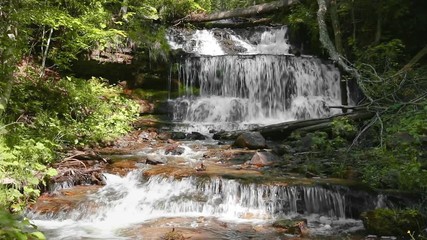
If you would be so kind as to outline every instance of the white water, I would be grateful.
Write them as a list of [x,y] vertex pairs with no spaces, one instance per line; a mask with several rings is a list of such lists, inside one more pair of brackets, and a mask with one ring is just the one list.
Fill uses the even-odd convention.
[[214,56],[219,55],[223,55],[226,53],[222,49],[219,43],[214,36],[213,32],[206,30],[196,30],[192,35],[188,36],[180,36],[182,42],[180,43],[176,42],[171,36],[168,37],[169,43],[172,49],[182,49],[188,52],[203,55],[209,55]]
[[[192,43],[184,38],[182,45],[185,51],[198,54],[192,57],[187,57],[179,63],[178,78],[184,90],[180,93],[181,97],[174,101],[174,120],[187,123],[193,131],[244,129],[252,125],[262,125],[302,119],[312,119],[330,116],[342,112],[337,109],[329,109],[328,105],[341,105],[340,72],[332,65],[323,63],[320,59],[312,57],[297,57],[288,54],[290,47],[286,39],[287,27],[280,28],[268,28],[264,31],[240,35],[230,30],[218,33],[219,30],[198,30],[193,34],[191,39],[198,39],[192,48],[184,47]],[[245,49],[237,55],[228,53],[230,41],[236,46]],[[218,46],[223,48],[223,54],[216,54]],[[177,43],[171,40],[171,45],[179,47]]]
[[[175,101],[174,108],[174,120],[182,121],[194,126],[201,125],[214,125],[216,130],[229,127],[231,123],[238,123],[237,128],[243,128],[247,125],[254,124],[270,124],[300,119],[311,119],[329,116],[341,112],[337,110],[330,110],[327,105],[340,105],[341,101],[339,77],[339,71],[332,66],[323,64],[318,58],[298,58],[282,55],[267,55],[237,56],[232,56],[187,58],[181,65],[181,80],[185,90],[180,98]],[[196,94],[190,92],[197,87],[200,91]]]
[[289,54],[289,50],[291,47],[288,42],[287,35],[287,27],[284,26],[279,28],[264,28],[256,30],[248,36],[243,36],[229,29],[197,30],[190,32],[183,31],[181,32],[175,31],[169,32],[168,36],[167,36],[170,47],[175,50],[177,49],[181,49],[189,53],[193,53],[198,55],[217,56],[230,54],[226,45],[232,45],[241,47],[244,49],[239,54]]
[[120,231],[148,221],[168,217],[203,217],[214,218],[227,222],[239,223],[248,222],[261,224],[270,222],[277,218],[288,218],[302,216],[310,219],[309,227],[314,230],[318,229],[317,234],[322,233],[329,234],[342,223],[349,224],[354,227],[360,227],[360,222],[345,218],[346,201],[344,196],[337,191],[316,187],[288,186],[245,184],[241,184],[234,180],[227,180],[219,178],[205,179],[188,178],[176,179],[157,176],[144,180],[140,171],[134,171],[123,177],[106,174],[106,185],[96,193],[91,195],[74,210],[66,212],[60,212],[53,215],[41,215],[33,212],[27,215],[48,235],[49,239],[84,239],[88,238],[105,239],[116,239],[121,237]]

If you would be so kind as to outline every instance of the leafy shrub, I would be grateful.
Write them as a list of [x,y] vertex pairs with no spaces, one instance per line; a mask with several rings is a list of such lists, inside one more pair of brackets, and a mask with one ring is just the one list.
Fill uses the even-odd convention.
[[368,233],[382,235],[386,235],[403,236],[407,235],[408,231],[413,232],[419,233],[426,225],[425,221],[426,219],[419,211],[414,209],[396,210],[379,208],[372,211],[362,213],[362,217],[363,223]]
[[38,231],[36,227],[30,223],[28,219],[19,220],[17,217],[3,210],[0,210],[0,239],[14,239],[25,240],[29,239],[34,240],[39,239],[37,240],[42,240],[46,239],[44,235]]
[[15,129],[16,136],[17,135],[39,138],[45,138],[59,144],[73,145],[77,144],[84,145],[92,142],[107,141],[111,140],[130,130],[129,122],[137,115],[137,105],[132,101],[124,98],[120,95],[121,89],[117,87],[113,87],[107,86],[106,80],[93,78],[89,80],[78,79],[69,77],[56,81],[52,80],[46,81],[21,81],[14,89],[8,113],[10,118],[26,122]]
[[0,137],[0,178],[3,182],[0,187],[0,206],[15,211],[19,211],[30,201],[36,198],[40,193],[38,184],[44,184],[45,179],[56,174],[55,170],[46,166],[58,158],[56,151],[64,147],[80,146],[105,141],[110,141],[125,133],[131,129],[130,123],[134,120],[138,112],[138,107],[133,101],[121,97],[121,88],[108,86],[104,79],[94,79],[86,80],[67,77],[59,80],[41,80],[30,72],[15,83],[5,118],[10,124],[0,127],[1,132]]

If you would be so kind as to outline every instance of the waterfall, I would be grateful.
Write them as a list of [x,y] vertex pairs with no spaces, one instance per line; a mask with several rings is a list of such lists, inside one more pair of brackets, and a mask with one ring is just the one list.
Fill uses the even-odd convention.
[[344,187],[297,186],[254,184],[248,184],[240,183],[236,180],[215,177],[207,178],[187,177],[180,179],[158,175],[145,179],[140,171],[136,170],[123,177],[106,173],[106,185],[95,193],[90,194],[73,208],[68,207],[52,213],[45,213],[42,206],[41,213],[37,208],[27,213],[28,217],[46,233],[50,239],[83,239],[87,238],[108,239],[118,239],[124,229],[128,229],[136,225],[167,218],[177,218],[188,219],[202,217],[237,224],[249,223],[256,224],[263,224],[270,223],[276,219],[284,219],[300,218],[309,219],[310,229],[316,229],[317,234],[329,234],[341,226],[360,228],[362,222],[348,218],[348,211],[352,206],[347,203],[347,194],[352,191]]
[[[178,80],[181,85],[180,97],[173,101],[173,116],[175,121],[182,121],[194,126],[198,125],[213,126],[216,130],[220,129],[241,128],[252,124],[261,125],[301,119],[310,119],[330,116],[339,113],[337,109],[331,110],[328,105],[341,105],[340,76],[338,69],[330,64],[326,64],[317,58],[308,56],[297,57],[287,53],[291,47],[287,42],[286,35],[286,28],[272,28],[247,36],[240,35],[230,30],[221,33],[214,33],[220,30],[210,30],[209,38],[201,38],[200,30],[194,32],[192,48],[188,48],[184,38],[183,50],[193,54],[182,59],[178,64]],[[221,46],[224,53],[218,55],[217,46]],[[197,46],[211,46],[211,55],[208,50]],[[171,40],[171,45],[178,47],[176,43]],[[202,30],[207,36],[208,30]],[[208,44],[215,40],[217,44]],[[236,46],[239,48],[236,55]]]
[[[251,184],[242,184],[235,180],[218,178],[204,179],[199,179],[192,177],[177,179],[160,176],[153,176],[147,180],[143,180],[141,172],[135,170],[124,177],[106,174],[106,186],[94,195],[89,197],[87,202],[75,210],[60,212],[55,216],[59,220],[72,219],[76,221],[89,221],[107,226],[111,223],[117,226],[117,218],[127,219],[122,224],[134,223],[162,217],[183,217],[206,216],[215,217],[226,220],[241,221],[245,215],[251,214],[252,219],[271,219],[301,215],[320,214],[333,218],[345,218],[346,201],[344,195],[340,193],[340,189],[328,189],[318,186],[294,186]],[[43,215],[37,215],[37,208],[31,216],[33,218],[43,219]],[[96,206],[95,210],[89,211],[85,210],[84,206]]]

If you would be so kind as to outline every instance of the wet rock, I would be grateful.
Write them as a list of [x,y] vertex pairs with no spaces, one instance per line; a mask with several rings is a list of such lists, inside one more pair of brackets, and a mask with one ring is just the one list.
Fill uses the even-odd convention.
[[186,139],[186,134],[183,132],[171,132],[171,136],[170,138],[174,140],[181,140]]
[[[73,210],[83,201],[87,198],[87,196],[97,191],[101,186],[90,186],[86,185],[84,186],[76,186],[72,188],[60,190],[54,193],[45,193],[37,199],[37,202],[29,206],[29,210],[42,214],[53,214],[68,212]],[[89,211],[96,209],[96,204],[90,204],[90,201],[86,206],[86,210]]]
[[195,170],[198,172],[202,171],[206,171],[206,166],[202,163],[201,163],[197,166],[196,166]]
[[130,169],[136,168],[136,161],[132,160],[123,160],[119,161],[116,161],[112,163],[109,167],[114,168],[123,168],[121,169],[125,168]]
[[240,134],[237,138],[233,144],[234,147],[246,148],[251,149],[261,149],[266,147],[266,142],[263,136],[258,132],[245,132],[241,134]]
[[148,164],[153,165],[164,164],[166,163],[166,159],[159,155],[147,155],[147,159],[145,163]]
[[196,132],[191,132],[193,133],[190,133],[186,135],[186,139],[191,140],[205,140],[206,138],[205,136],[200,133]]
[[191,168],[187,166],[180,166],[156,165],[158,166],[153,166],[152,168],[145,171],[144,170],[143,176],[145,177],[149,177],[157,175],[161,175],[169,177],[173,177],[179,179],[184,177],[188,177],[195,174],[196,173],[195,169]]
[[283,144],[274,144],[272,147],[269,143],[269,147],[273,150],[274,153],[278,155],[291,154],[295,153],[295,149],[290,146],[291,145]]
[[154,108],[154,104],[149,102],[150,101],[139,99],[137,102],[139,106],[139,114],[143,115],[141,114],[153,113]]
[[172,137],[171,133],[167,132],[162,132],[158,134],[157,137],[158,139],[163,140],[167,140],[171,138]]
[[282,219],[274,222],[272,225],[274,227],[285,233],[296,235],[304,236],[308,235],[307,220],[305,219],[292,220],[288,219]]
[[274,164],[272,163],[277,162],[281,159],[278,156],[270,152],[263,151],[259,151],[254,154],[252,158],[248,163],[248,164],[253,165],[260,167],[268,166]]
[[160,239],[165,240],[184,240],[186,239],[182,233],[177,231],[176,232],[174,228],[169,232],[167,233]]
[[220,131],[215,133],[212,138],[215,140],[235,140],[239,135],[243,133],[243,131]]
[[365,228],[368,233],[373,234],[385,236],[407,236],[407,232],[410,231],[417,235],[427,226],[426,218],[418,211],[413,209],[399,210],[389,209],[383,208],[379,208],[374,210],[362,213],[361,217]]
[[157,132],[155,131],[153,131],[149,129],[146,131],[144,131],[140,133],[138,137],[143,140],[150,141],[156,138],[157,136]]
[[165,154],[176,155],[181,155],[185,152],[185,148],[179,146],[179,145],[176,144],[172,144],[168,146],[165,149]]

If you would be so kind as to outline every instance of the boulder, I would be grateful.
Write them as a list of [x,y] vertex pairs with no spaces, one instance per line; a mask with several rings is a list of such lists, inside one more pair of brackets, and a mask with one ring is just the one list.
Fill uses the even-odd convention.
[[191,132],[193,133],[190,133],[186,135],[186,139],[191,140],[205,140],[206,138],[205,136],[200,133],[196,132]]
[[186,134],[183,132],[171,132],[171,136],[170,138],[174,140],[181,140],[186,139]]
[[266,142],[263,136],[258,132],[245,132],[241,134],[237,137],[237,138],[233,144],[234,147],[246,148],[251,149],[262,149],[266,147]]
[[280,159],[278,156],[270,152],[263,151],[259,151],[254,154],[252,158],[248,163],[248,164],[253,165],[260,167],[262,167],[267,166],[279,161]]

